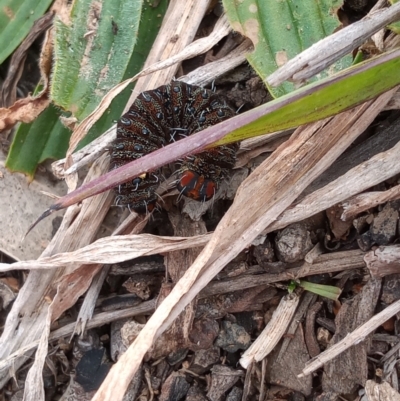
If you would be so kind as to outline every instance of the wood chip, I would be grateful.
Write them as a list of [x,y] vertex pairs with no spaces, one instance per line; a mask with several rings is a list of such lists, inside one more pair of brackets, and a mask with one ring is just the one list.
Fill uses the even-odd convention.
[[367,398],[367,401],[400,401],[400,394],[390,386],[388,382],[377,383],[371,380],[368,380],[365,385],[365,394]]
[[374,250],[370,251],[365,255],[364,259],[372,277],[377,278],[396,273],[400,273],[400,246],[392,245],[394,246],[382,246]]
[[270,321],[258,338],[255,341],[245,352],[242,356],[239,362],[246,369],[253,361],[258,362],[262,360],[272,351],[283,335],[285,333],[298,305],[300,298],[297,294],[293,293],[283,297],[278,307],[275,311]]

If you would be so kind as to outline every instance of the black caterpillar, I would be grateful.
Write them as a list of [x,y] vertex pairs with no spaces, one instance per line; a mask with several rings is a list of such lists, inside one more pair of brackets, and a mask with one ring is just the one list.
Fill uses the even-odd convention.
[[[170,143],[181,139],[229,118],[235,115],[235,111],[228,105],[224,97],[216,94],[212,91],[178,81],[174,81],[170,84],[165,85],[153,90],[142,92],[134,102],[127,113],[122,116],[117,124],[117,137],[112,148],[110,170],[114,169],[139,158]],[[181,194],[199,201],[205,201],[211,199],[214,195],[218,186],[235,164],[236,154],[238,143],[224,146],[220,146],[198,154],[184,158],[180,167],[177,187]],[[144,174],[115,188],[117,205],[124,205],[139,213],[145,213],[154,209],[157,201],[157,196],[155,192],[159,184],[160,170]]]

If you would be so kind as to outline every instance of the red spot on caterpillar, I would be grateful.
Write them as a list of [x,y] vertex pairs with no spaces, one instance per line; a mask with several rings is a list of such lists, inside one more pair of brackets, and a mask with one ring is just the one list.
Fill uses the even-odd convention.
[[195,172],[189,170],[184,172],[177,186],[178,189],[182,194],[195,200],[206,201],[212,198],[215,194],[217,188],[215,182],[211,179],[207,179],[203,176],[198,174]]

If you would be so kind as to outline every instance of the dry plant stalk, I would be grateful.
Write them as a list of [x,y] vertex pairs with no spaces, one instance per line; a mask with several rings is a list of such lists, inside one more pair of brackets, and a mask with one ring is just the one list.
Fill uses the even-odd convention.
[[[282,145],[243,182],[237,193],[234,203],[222,219],[210,241],[193,264],[152,316],[135,341],[113,367],[93,399],[95,401],[121,401],[131,379],[141,363],[144,356],[159,335],[167,328],[183,309],[211,280],[217,273],[259,234],[276,220],[277,216],[283,212],[318,175],[328,167],[354,140],[371,122],[391,97],[391,92],[380,96],[377,100],[368,102],[336,117],[312,124],[298,129],[286,143]],[[262,203],[256,201],[263,198]],[[357,128],[352,128],[355,123]]]
[[265,358],[272,351],[286,331],[290,323],[298,305],[300,298],[299,294],[294,293],[286,295],[282,298],[277,308],[274,312],[271,319],[260,335],[244,353],[239,361],[242,366],[247,369],[250,364],[254,362],[259,362]]
[[[144,68],[140,74],[143,78],[139,79],[123,113],[127,112],[130,106],[136,98],[137,94],[149,89],[153,89],[159,86],[160,82],[165,83],[169,82],[175,77],[177,68],[182,61],[199,55],[205,53],[211,49],[222,39],[229,34],[230,30],[229,24],[225,15],[223,14],[216,23],[212,32],[206,37],[193,41],[202,20],[207,11],[210,1],[194,1],[182,3],[177,1],[174,8],[169,8],[167,18],[165,18],[156,41],[153,46]],[[170,38],[178,38],[178,41],[171,41]],[[214,80],[216,73],[214,69]],[[184,7],[182,11],[182,4]]]
[[325,38],[319,41],[298,55],[287,62],[284,67],[271,74],[267,79],[268,84],[274,87],[279,85],[286,80],[292,80],[300,82],[313,76],[344,56],[362,44],[375,33],[387,25],[400,19],[400,4],[395,4],[390,7],[369,14],[361,20],[344,28]]
[[216,70],[219,77],[220,76],[227,72],[232,70],[242,64],[246,61],[246,55],[253,50],[253,46],[249,40],[245,40],[225,56],[217,60],[208,63],[200,67],[184,76],[177,78],[189,84],[204,86],[214,81],[216,77]]

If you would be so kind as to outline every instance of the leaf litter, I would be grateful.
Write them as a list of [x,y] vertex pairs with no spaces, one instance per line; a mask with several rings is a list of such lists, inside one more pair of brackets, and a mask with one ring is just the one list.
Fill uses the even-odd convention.
[[[11,361],[16,370],[27,361],[25,354],[6,359],[20,349],[38,347],[25,383],[25,399],[45,399],[41,382],[52,324],[65,319],[64,315],[88,289],[94,276],[107,264],[120,263],[140,256],[162,254],[168,261],[167,266],[143,263],[141,269],[167,269],[171,278],[149,294],[158,294],[157,308],[149,319],[137,315],[140,331],[121,330],[122,342],[117,347],[124,352],[110,370],[110,362],[102,361],[99,368],[109,372],[97,391],[87,388],[87,400],[118,400],[137,383],[136,394],[163,399],[179,399],[173,389],[183,391],[187,400],[207,389],[203,374],[210,374],[212,382],[206,395],[211,399],[221,399],[226,392],[236,399],[260,393],[272,400],[274,396],[287,397],[295,393],[306,397],[312,394],[309,375],[325,364],[326,378],[319,374],[323,392],[313,394],[327,400],[337,387],[345,366],[332,359],[347,350],[359,355],[345,370],[349,382],[345,390],[355,391],[362,386],[369,394],[377,383],[368,381],[364,370],[374,339],[370,334],[385,323],[400,310],[399,297],[374,317],[379,294],[395,297],[383,280],[368,278],[369,261],[375,254],[373,245],[391,245],[393,238],[386,235],[388,228],[382,223],[378,230],[383,235],[367,246],[365,235],[380,212],[375,197],[367,210],[369,220],[352,224],[355,228],[335,239],[330,229],[311,219],[334,205],[345,201],[372,187],[391,183],[399,172],[397,144],[354,166],[341,176],[306,195],[302,195],[371,125],[393,96],[394,89],[376,99],[334,117],[299,128],[265,160],[257,163],[262,156],[256,157],[254,170],[240,185],[232,204],[211,233],[207,234],[204,222],[183,223],[178,216],[170,229],[175,236],[140,234],[110,237],[93,241],[112,200],[108,193],[98,195],[68,209],[59,230],[44,254],[36,261],[1,264],[0,269],[32,269],[8,316],[2,337],[2,358],[10,362],[2,367],[5,385]],[[317,265],[326,273],[341,272],[334,279],[339,287],[345,290],[339,303],[324,301],[322,311],[316,314],[318,347],[323,348],[322,335],[327,326],[325,319],[336,324],[335,333],[326,350],[301,366],[296,362],[305,360],[292,353],[306,353],[300,318],[315,299],[309,297],[296,318],[294,306],[288,316],[282,312],[288,299],[305,302],[305,294],[298,288],[291,297],[284,295],[286,289],[266,287],[260,279],[267,274],[266,283],[275,283],[315,274]],[[322,242],[327,251],[339,245],[342,252],[326,253],[297,264],[279,262],[274,254],[275,245],[263,247],[265,257],[254,264],[251,258],[257,237],[275,243],[275,232],[295,222],[302,222],[312,234],[314,243]],[[231,353],[214,345],[215,338],[234,338],[239,348],[245,326],[252,335],[263,333],[263,329],[277,334],[276,343],[284,336],[286,358],[279,354],[280,346],[271,348],[272,356],[248,357],[252,348]],[[212,316],[227,299],[221,296],[236,288],[242,293],[244,309],[237,306],[236,312],[225,312],[215,320]],[[289,372],[307,377],[307,383],[274,376],[269,369],[269,365],[282,372],[288,357],[294,362]],[[100,158],[91,168],[87,181],[107,171],[107,158]],[[379,331],[381,347],[393,343],[395,329]],[[264,285],[255,298],[244,299],[246,284],[251,279],[250,289]],[[143,218],[132,213],[126,226],[138,224],[139,232],[144,224]],[[202,304],[201,290],[211,293],[213,287],[218,298]],[[103,282],[97,282],[96,298],[91,299],[92,310],[87,317],[98,313],[95,304]],[[124,294],[130,308],[144,300]],[[241,356],[241,366],[248,367],[246,375],[232,361]],[[149,380],[136,379],[146,377],[167,379],[156,385]],[[202,369],[198,358],[202,352],[209,363]],[[349,271],[335,259],[335,253],[349,264]],[[110,288],[117,288],[110,276],[102,278]],[[86,341],[93,349],[99,346],[99,338]],[[84,349],[74,339],[74,350],[82,355]],[[172,339],[184,349],[170,351]],[[353,248],[359,238],[364,238],[363,249]],[[173,216],[174,205],[167,201],[165,206]],[[293,313],[295,317],[293,333],[288,327]],[[358,312],[357,319],[350,318],[362,305],[364,314]],[[166,356],[156,350],[163,347],[171,352]],[[396,261],[396,246],[388,250]],[[162,358],[149,364],[152,355]],[[395,212],[400,207],[394,202],[391,207]],[[254,325],[244,323],[244,314]],[[398,274],[394,263],[390,274]],[[261,334],[252,346],[263,340]],[[77,374],[70,389],[77,385]],[[264,273],[273,268],[278,273]],[[390,340],[382,341],[383,335],[389,336]],[[256,365],[261,361],[261,372]],[[267,392],[265,379],[270,384]],[[388,202],[383,196],[380,202]]]

